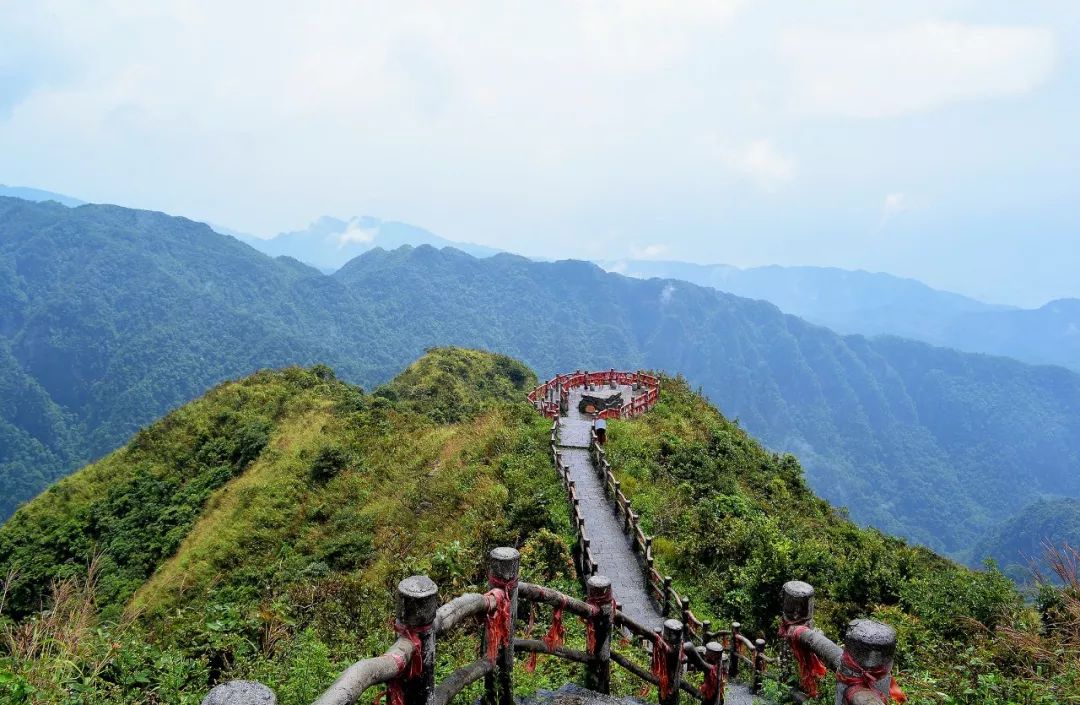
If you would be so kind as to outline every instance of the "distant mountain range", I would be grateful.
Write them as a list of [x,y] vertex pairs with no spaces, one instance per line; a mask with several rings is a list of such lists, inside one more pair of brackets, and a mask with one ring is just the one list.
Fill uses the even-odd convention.
[[[1034,364],[1056,364],[1080,371],[1080,299],[1063,299],[1034,310],[994,305],[928,286],[916,280],[880,273],[808,266],[769,266],[743,269],[724,264],[704,265],[683,262],[627,259],[598,262],[604,269],[636,278],[656,277],[682,280],[745,297],[769,301],[784,311],[843,334],[894,335],[966,351],[1011,357]],[[392,251],[403,245],[452,247],[477,257],[489,257],[500,251],[488,247],[450,241],[418,226],[366,216],[342,220],[324,215],[304,230],[282,233],[268,240],[212,223],[213,230],[234,237],[271,256],[287,256],[331,274],[353,258],[377,247]],[[33,188],[0,186],[0,194],[35,201],[53,200],[71,207],[83,204],[79,199]]]
[[37,202],[54,201],[59,203],[65,206],[72,207],[83,205],[85,201],[61,194],[29,187],[7,186],[0,183],[0,196],[16,198]]
[[478,245],[449,241],[420,227],[393,221],[384,221],[370,216],[356,217],[345,220],[324,216],[316,220],[305,230],[282,233],[267,240],[230,231],[224,233],[236,236],[257,249],[271,256],[288,256],[311,265],[327,273],[333,272],[355,257],[377,247],[390,250],[406,245],[416,246],[429,245],[439,248],[454,247],[479,258],[497,254],[498,250]]
[[191,220],[112,206],[89,205],[76,208],[0,197],[0,496],[0,517],[60,475],[121,444],[143,425],[219,382],[263,367],[326,362],[345,378],[368,386],[386,381],[429,346],[450,344],[490,349],[524,359],[543,375],[574,368],[643,367],[682,373],[733,418],[778,450],[793,451],[803,460],[811,485],[832,502],[849,507],[853,518],[966,558],[980,535],[1042,497],[1080,497],[1080,375],[1057,367],[1034,367],[1003,358],[967,354],[896,338],[845,337],[780,312],[775,306],[675,280],[641,280],[610,274],[584,261],[541,263],[503,254],[480,260],[458,250],[423,247],[368,251],[330,277],[289,257],[273,258]]
[[621,260],[600,262],[606,270],[641,278],[676,278],[749,298],[767,300],[786,312],[846,334],[889,335],[905,337],[966,351],[1006,356],[1037,364],[1056,364],[1080,370],[1080,300],[1070,299],[1051,302],[1038,309],[1020,309],[989,304],[951,292],[934,289],[918,281],[886,274],[821,267],[792,267],[770,266],[742,269],[725,264],[705,265],[671,261]]

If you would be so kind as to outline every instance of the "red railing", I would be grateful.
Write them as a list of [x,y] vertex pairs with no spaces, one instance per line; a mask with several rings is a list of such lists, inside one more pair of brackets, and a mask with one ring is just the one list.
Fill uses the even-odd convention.
[[613,382],[619,385],[628,386],[639,384],[646,389],[645,393],[636,395],[620,408],[604,410],[598,414],[598,418],[630,418],[638,416],[652,408],[659,398],[659,379],[655,376],[640,372],[625,372],[610,370],[601,372],[586,372],[580,371],[558,375],[533,389],[527,396],[530,402],[547,418],[554,418],[559,415],[560,397],[566,397],[571,389],[587,385],[607,385]]

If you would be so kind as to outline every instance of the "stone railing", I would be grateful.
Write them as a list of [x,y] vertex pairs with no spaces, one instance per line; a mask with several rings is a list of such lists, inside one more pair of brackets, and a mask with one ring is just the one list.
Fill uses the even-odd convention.
[[[681,623],[686,642],[700,647],[718,643],[724,653],[726,677],[733,679],[739,676],[742,666],[751,670],[750,691],[759,693],[769,666],[781,660],[766,655],[766,641],[760,638],[752,640],[742,633],[740,622],[732,622],[729,629],[713,630],[711,621],[699,618],[691,609],[689,597],[680,595],[673,586],[673,577],[661,575],[656,568],[652,550],[653,537],[644,533],[640,520],[615,477],[603,443],[599,440],[594,426],[590,434],[589,454],[594,469],[599,473],[605,492],[623,523],[623,528],[642,564],[652,596],[660,607],[663,618],[676,617]],[[784,609],[783,622],[785,634],[794,629],[799,633],[789,639],[786,635],[782,653],[788,657],[801,648],[811,650],[823,663],[835,670],[843,668],[839,660],[843,650],[818,631],[796,628],[808,625],[812,619],[813,588],[805,583],[794,581],[784,585]],[[596,574],[597,566],[593,558],[585,520],[581,512],[574,484],[559,452],[558,437],[561,421],[557,409],[551,428],[551,451],[555,467],[566,488],[577,538],[575,557],[579,574],[585,578]],[[849,630],[846,641],[859,649],[866,628],[895,647],[895,632],[887,625],[861,620],[852,624],[861,626],[853,632]],[[563,383],[602,384],[621,373],[597,373],[597,382],[589,381],[587,373],[555,377]],[[648,387],[651,403],[642,406],[642,412],[655,405],[659,389],[658,381]],[[791,658],[787,658],[783,665],[790,671]],[[880,702],[874,695],[864,703]],[[657,378],[642,375],[634,381]],[[849,699],[857,705],[864,699]],[[838,689],[842,693],[846,687],[841,683]],[[805,613],[796,609],[800,604]],[[892,655],[889,650],[890,669]]]
[[607,409],[598,414],[598,418],[631,418],[647,411],[654,406],[659,397],[659,379],[655,376],[640,372],[620,372],[613,369],[605,372],[586,372],[580,371],[558,375],[538,386],[527,394],[528,399],[545,417],[552,418],[567,412],[568,397],[571,390],[577,387],[591,387],[607,385],[615,385],[632,386],[637,391],[645,390],[635,395],[619,409]]
[[[383,655],[358,661],[344,671],[313,705],[354,705],[371,688],[385,684],[391,705],[447,705],[470,684],[483,680],[483,705],[514,705],[513,680],[516,653],[545,654],[584,665],[584,687],[606,695],[610,690],[612,662],[647,684],[657,687],[659,705],[678,705],[682,692],[703,705],[723,705],[724,683],[743,656],[713,640],[700,647],[687,639],[682,622],[666,619],[661,630],[653,630],[624,615],[613,599],[610,581],[598,574],[588,578],[585,601],[539,585],[519,581],[520,554],[513,548],[495,548],[490,555],[488,593],[465,593],[440,606],[437,586],[428,576],[413,576],[399,582],[395,629],[398,638]],[[807,584],[793,582],[783,586],[784,625],[803,628],[791,641],[792,648],[804,648],[838,672],[837,705],[881,705],[879,694],[889,693],[896,634],[889,626],[861,619],[850,625],[843,649],[812,628],[813,591]],[[583,620],[587,634],[585,650],[574,649],[550,639],[537,640],[515,636],[519,615],[528,615],[540,604],[553,607],[553,620],[560,620],[564,611]],[[439,640],[457,628],[480,628],[479,656],[436,683],[435,671]],[[249,681],[236,681],[217,686],[204,698],[203,705],[274,705],[277,701],[271,688]],[[612,637],[618,632],[635,635],[651,648],[637,652],[650,658],[649,667],[636,663],[630,655],[613,649]]]
[[[831,669],[837,677],[836,705],[881,705],[896,688],[891,673],[897,635],[890,626],[865,619],[850,623],[842,648],[813,627],[813,587],[794,580],[783,585],[780,657],[767,657],[764,639],[749,640],[734,621],[728,629],[715,630],[691,611],[689,599],[676,593],[670,576],[661,576],[654,566],[651,542],[612,472],[603,446],[592,432],[589,453],[642,561],[652,593],[662,607],[663,629],[654,630],[625,615],[613,598],[610,580],[598,574],[574,483],[559,451],[560,406],[573,386],[600,384],[628,384],[647,390],[622,408],[619,415],[634,416],[654,406],[659,392],[658,380],[646,374],[610,372],[561,375],[530,393],[529,398],[540,412],[553,418],[550,441],[553,461],[566,489],[577,538],[575,564],[586,585],[585,602],[552,589],[518,580],[520,556],[514,548],[496,548],[489,557],[489,592],[462,594],[439,607],[438,588],[427,576],[413,576],[399,582],[394,644],[381,656],[358,661],[344,671],[314,705],[353,705],[369,689],[386,683],[390,705],[447,705],[468,686],[483,679],[483,705],[512,705],[515,653],[546,654],[584,665],[584,686],[600,693],[610,692],[611,662],[658,689],[659,705],[678,705],[681,692],[704,705],[724,705],[725,681],[738,677],[743,667],[751,671],[750,691],[758,693],[765,678],[782,680],[796,664],[800,686],[795,695],[800,702],[816,694],[818,680]],[[554,623],[564,611],[585,621],[587,635],[585,651],[568,648],[557,640],[517,638],[514,628],[521,614],[530,615],[537,604],[552,606]],[[461,626],[482,622],[480,656],[435,683],[436,641]],[[233,681],[216,686],[204,699],[203,705],[277,705],[272,689],[251,681]],[[612,635],[617,632],[634,637],[628,644],[644,646],[636,652],[651,661],[648,667],[636,663],[630,655],[612,649]],[[779,662],[780,678],[768,667]],[[553,624],[549,635],[562,631]]]
[[550,447],[553,464],[567,494],[570,510],[570,518],[575,532],[576,544],[572,553],[578,573],[584,580],[598,572],[598,565],[593,557],[583,514],[582,514],[575,481],[571,479],[569,467],[564,463],[559,447],[560,416],[556,414],[552,422],[550,437]]

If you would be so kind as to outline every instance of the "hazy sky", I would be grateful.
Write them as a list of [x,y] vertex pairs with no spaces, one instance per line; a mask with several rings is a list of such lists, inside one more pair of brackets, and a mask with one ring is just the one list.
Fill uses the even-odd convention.
[[1080,3],[1075,0],[716,1],[538,2],[202,2],[179,0],[0,0],[0,182],[48,189],[87,199],[162,210],[263,235],[302,227],[316,216],[367,214],[414,223],[446,236],[544,257],[653,257],[736,264],[815,264],[889,271],[995,301],[1029,305],[1080,294]]

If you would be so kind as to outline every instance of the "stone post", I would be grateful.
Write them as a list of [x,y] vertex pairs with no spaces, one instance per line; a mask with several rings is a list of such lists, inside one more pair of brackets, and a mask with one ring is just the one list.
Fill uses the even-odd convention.
[[402,690],[406,705],[429,705],[433,698],[435,685],[436,636],[433,624],[439,604],[436,585],[428,576],[410,576],[398,584],[397,619],[400,626],[416,634],[421,646],[420,655],[422,666],[421,674],[414,678],[402,677]]
[[[812,586],[802,581],[789,581],[783,585],[781,606],[784,623],[788,625],[804,625],[812,628],[814,606],[814,590]],[[785,638],[780,648],[783,656],[783,668],[786,676],[790,676],[793,662],[790,645]]]
[[277,705],[277,698],[273,691],[266,686],[255,681],[243,680],[234,680],[215,686],[201,701],[202,705]]
[[[891,673],[897,640],[896,632],[892,627],[872,620],[858,619],[849,624],[844,641],[844,656],[850,656],[863,670],[884,668],[884,675],[876,681],[875,690],[888,699],[892,677]],[[843,705],[848,687],[837,680],[835,705]],[[858,675],[842,663],[838,672],[848,676]]]
[[810,625],[813,619],[814,603],[814,590],[812,586],[802,581],[789,581],[782,586],[782,611],[784,620],[789,623]]
[[[705,647],[705,659],[707,663],[717,669],[718,679],[722,677],[723,661],[723,646],[719,643],[715,641],[709,641]],[[723,687],[718,687],[716,693],[708,702],[704,702],[703,705],[723,705],[725,696]]]
[[691,611],[690,604],[690,598],[687,596],[683,596],[682,601],[682,621],[685,629],[688,633],[687,636],[689,639],[690,635],[689,632],[692,631]]
[[663,618],[667,618],[671,611],[671,596],[672,582],[673,580],[671,576],[666,576],[663,578],[662,613]]
[[585,670],[585,687],[595,692],[610,694],[610,649],[614,615],[611,582],[608,578],[595,574],[587,580],[587,602],[599,608],[599,614],[589,618],[590,628],[594,638],[589,650],[589,662]]
[[668,619],[663,624],[662,638],[668,646],[668,651],[664,665],[668,684],[667,692],[660,691],[659,705],[677,705],[679,700],[682,664],[683,626],[678,620]]
[[729,654],[728,675],[731,680],[737,677],[739,669],[739,657],[738,650],[739,640],[738,638],[741,625],[739,622],[732,622],[731,627],[731,642],[729,646]]
[[760,692],[762,680],[765,668],[765,656],[764,652],[766,644],[764,639],[759,638],[755,640],[754,657],[754,671],[751,691],[755,694]]
[[[513,644],[518,604],[518,590],[517,586],[520,563],[520,554],[516,549],[509,547],[500,547],[491,550],[489,565],[489,582],[491,586],[505,590],[510,602],[510,618],[508,628],[508,643],[500,647],[496,659],[494,671],[485,676],[485,694],[484,699],[486,705],[514,705],[512,679],[514,660]],[[486,644],[482,644],[482,653],[486,653]]]

